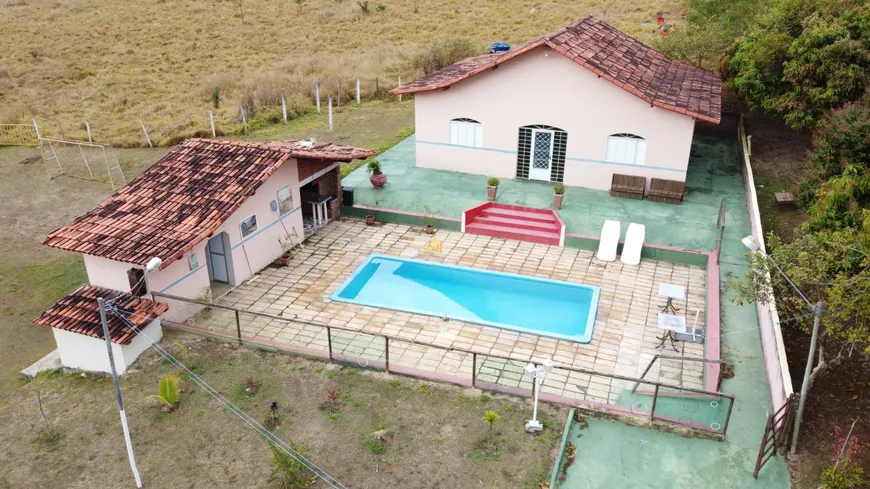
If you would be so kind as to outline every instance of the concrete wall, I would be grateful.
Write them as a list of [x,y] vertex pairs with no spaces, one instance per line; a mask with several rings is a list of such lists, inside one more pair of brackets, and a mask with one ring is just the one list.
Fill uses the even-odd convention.
[[[63,330],[52,328],[62,365],[68,368],[86,371],[111,373],[105,344],[105,340]],[[127,345],[112,344],[113,353],[116,369],[119,375],[125,374],[129,366],[146,350],[150,347],[150,341],[159,342],[163,333],[159,317],[153,321],[141,331],[145,336],[137,335],[131,343]]]
[[[519,127],[529,125],[547,125],[567,131],[567,141],[564,184],[609,190],[613,173],[618,173],[685,181],[695,121],[690,117],[654,107],[554,51],[540,47],[506,62],[498,67],[457,83],[445,90],[418,93],[415,97],[416,143],[417,166],[508,178],[515,178]],[[647,139],[645,165],[628,165],[605,162],[607,136],[618,133],[631,133]],[[481,149],[449,144],[449,121],[455,118],[471,118],[483,124],[483,141]]]

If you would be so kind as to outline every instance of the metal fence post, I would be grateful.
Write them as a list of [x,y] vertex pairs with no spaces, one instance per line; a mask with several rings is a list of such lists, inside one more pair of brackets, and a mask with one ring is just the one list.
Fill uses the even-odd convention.
[[475,352],[473,353],[472,354],[472,387],[476,387],[476,379],[477,353]]
[[386,372],[390,373],[390,369],[389,348],[389,338],[385,336],[384,338],[385,342],[385,362]]
[[730,419],[734,402],[734,399],[727,398],[729,399],[729,406],[724,424],[721,435],[724,441],[725,438],[730,421]]
[[654,415],[657,402],[657,400],[659,393],[659,389],[660,387],[658,383],[655,386],[653,399],[650,411],[650,422],[654,421],[655,416],[656,415]]
[[235,320],[237,328],[238,342],[241,347],[242,345],[242,338],[240,324],[240,315],[238,310],[235,310]]
[[331,332],[331,327],[327,326],[328,344],[329,357],[330,361],[333,361],[333,350]]

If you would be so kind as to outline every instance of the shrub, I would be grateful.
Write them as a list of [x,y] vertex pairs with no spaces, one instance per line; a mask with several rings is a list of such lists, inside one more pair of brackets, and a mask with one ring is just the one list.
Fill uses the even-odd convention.
[[155,399],[159,401],[164,405],[164,409],[168,411],[174,410],[178,405],[180,401],[181,385],[181,376],[177,373],[166,374],[161,377],[159,381],[159,385],[158,394],[150,396],[146,399]]
[[[312,473],[306,468],[295,458],[289,455],[282,449],[278,447],[274,444],[270,442],[269,446],[273,456],[273,469],[266,479],[267,484],[271,487],[282,489],[300,489],[306,487],[310,484]],[[296,452],[302,452],[292,441],[288,441],[288,445]]]
[[487,181],[487,186],[490,187],[496,187],[499,185],[500,181],[497,177],[489,177]]
[[493,436],[493,424],[500,419],[500,415],[495,411],[486,411],[484,418],[484,422],[488,424],[489,426],[488,440],[491,445]]
[[413,61],[413,68],[418,71],[427,74],[437,71],[453,64],[460,60],[477,55],[482,54],[482,50],[466,39],[453,39],[440,44],[430,46],[427,50],[416,57]]
[[554,185],[554,194],[559,195],[563,195],[565,191],[565,188],[563,184],[559,183],[559,184]]
[[211,98],[211,99],[214,109],[218,109],[220,104],[220,88],[218,87],[214,87],[212,91]]
[[834,464],[825,469],[822,474],[820,479],[821,489],[851,489],[867,485],[867,481],[863,479],[863,469],[850,463],[847,459],[843,459],[839,465]]
[[380,162],[377,160],[371,160],[367,165],[367,173],[371,175],[382,175],[382,170]]
[[358,1],[357,4],[359,7],[363,15],[368,15],[369,11],[369,5],[367,0],[363,1]]

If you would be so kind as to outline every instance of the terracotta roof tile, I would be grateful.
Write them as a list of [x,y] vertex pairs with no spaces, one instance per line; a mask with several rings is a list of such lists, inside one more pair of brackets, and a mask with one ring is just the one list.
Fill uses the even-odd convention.
[[405,94],[442,89],[500,64],[538,46],[545,45],[652,105],[717,124],[721,118],[721,80],[712,72],[674,61],[637,40],[589,15],[575,23],[528,42],[504,53],[487,54],[463,60],[393,90],[393,94]]
[[238,142],[222,140],[189,139],[171,151],[94,210],[78,218],[71,224],[49,234],[43,243],[49,246],[144,266],[154,256],[161,257],[164,267],[180,258],[197,244],[210,236],[288,159],[297,157],[344,161],[371,156],[373,152],[364,149],[320,143],[308,148],[298,141],[263,143]]
[[[91,286],[81,286],[48,309],[35,319],[33,323],[89,336],[95,338],[104,339],[103,330],[98,307],[97,298],[114,299],[113,304],[120,309],[132,313],[126,316],[138,329],[144,327],[168,309],[168,305],[141,298],[134,297],[128,293],[122,293],[109,289]],[[129,344],[137,333],[114,314],[108,313],[107,320],[112,343]]]

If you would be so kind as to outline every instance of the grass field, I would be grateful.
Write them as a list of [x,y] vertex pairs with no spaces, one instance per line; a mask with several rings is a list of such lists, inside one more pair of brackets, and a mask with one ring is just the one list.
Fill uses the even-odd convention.
[[[547,429],[536,437],[523,432],[523,421],[532,413],[529,399],[485,395],[476,390],[422,382],[287,356],[234,347],[198,338],[177,336],[164,339],[163,344],[190,365],[210,384],[260,422],[269,416],[271,403],[277,400],[279,425],[273,433],[302,447],[308,457],[350,488],[494,488],[539,489],[538,483],[548,480],[568,409],[545,404],[539,413]],[[4,468],[0,473],[0,487],[133,487],[110,379],[105,376],[47,375],[17,391],[7,404],[0,403],[0,455]],[[271,469],[271,455],[264,439],[188,380],[178,410],[166,414],[148,395],[156,393],[160,374],[179,371],[152,351],[141,358],[134,371],[121,379],[138,465],[146,487],[221,488],[265,487],[265,479]],[[488,436],[483,416],[490,409],[502,415],[494,425],[495,446],[480,445]],[[391,432],[391,440],[381,446],[370,435],[381,428]],[[245,391],[247,377],[261,384],[254,394]],[[46,420],[41,415],[35,392],[40,389]],[[328,389],[337,389],[335,405],[328,403]],[[55,437],[38,436],[49,426],[54,426]]]
[[492,41],[523,42],[592,13],[647,42],[656,38],[653,17],[661,9],[672,19],[680,16],[680,2],[673,0],[602,0],[514,2],[499,0],[460,1],[456,0],[371,0],[367,15],[355,0],[144,0],[133,2],[117,0],[6,0],[0,7],[0,123],[38,118],[45,134],[85,138],[84,119],[91,121],[97,140],[120,145],[145,145],[139,124],[142,118],[157,143],[208,129],[208,110],[215,87],[221,90],[216,118],[221,130],[234,131],[243,94],[256,99],[256,106],[275,106],[281,86],[286,89],[293,113],[309,111],[314,78],[323,79],[323,95],[336,94],[341,80],[346,98],[355,77],[361,77],[365,95],[373,93],[375,77],[380,77],[382,88],[393,88],[399,75],[406,81],[418,75],[414,60],[437,44],[454,39],[466,39],[484,51]]

